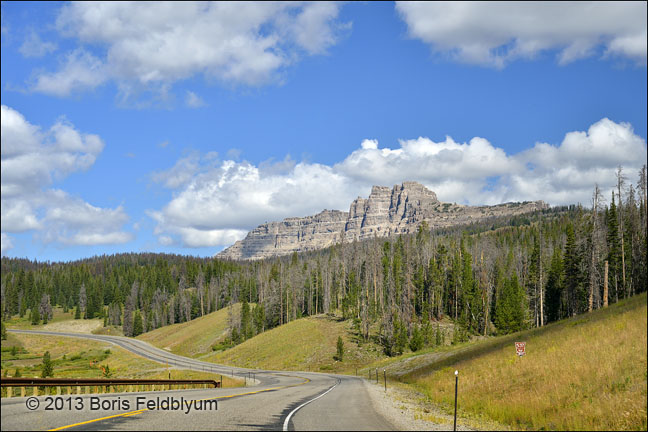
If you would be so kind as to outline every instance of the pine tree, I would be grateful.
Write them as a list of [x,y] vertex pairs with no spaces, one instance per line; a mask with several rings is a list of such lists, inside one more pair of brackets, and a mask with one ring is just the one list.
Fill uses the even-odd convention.
[[1,324],[1,340],[7,340],[7,332],[6,327],[3,321]]
[[139,310],[136,310],[134,315],[133,324],[133,332],[132,336],[135,337],[143,333],[143,323],[141,315]]
[[258,303],[253,310],[254,322],[256,329],[256,333],[258,334],[263,332],[265,328],[265,322],[266,318],[265,315],[265,311],[263,303]]
[[495,323],[498,329],[503,335],[521,330],[525,327],[526,296],[523,288],[519,283],[517,275],[514,272],[512,277],[503,281],[503,285],[501,288],[501,293],[497,301],[496,318]]
[[31,318],[31,325],[38,325],[40,321],[40,315],[37,307],[32,307],[30,316]]
[[555,248],[552,257],[547,280],[546,291],[546,300],[547,318],[548,322],[556,321],[564,317],[561,306],[563,297],[563,263],[560,248]]
[[614,193],[613,192],[610,207],[606,213],[607,231],[607,237],[608,253],[607,260],[609,264],[609,277],[611,290],[610,297],[618,301],[619,287],[621,276],[621,244],[619,238],[619,232],[617,210],[615,203]]
[[231,330],[231,334],[230,338],[233,344],[237,345],[238,344],[241,342],[241,338],[240,333],[238,329],[238,327],[234,326]]
[[53,364],[51,360],[49,351],[46,351],[43,358],[42,369],[41,378],[53,377]]
[[80,309],[78,305],[77,305],[75,310],[74,319],[80,319],[81,317]]
[[337,342],[337,360],[342,361],[343,361],[344,351],[344,344],[342,339],[341,336],[339,336]]
[[241,336],[243,340],[247,340],[253,336],[253,331],[252,322],[249,305],[247,301],[244,298],[241,305],[241,315],[240,319],[241,331]]
[[586,296],[581,275],[580,266],[581,257],[577,249],[574,228],[570,222],[567,227],[567,236],[565,248],[564,263],[564,282],[567,293],[568,303],[568,313],[570,317],[586,310]]
[[415,326],[413,331],[412,334],[409,345],[411,350],[415,352],[422,348],[423,346],[423,336],[418,326]]

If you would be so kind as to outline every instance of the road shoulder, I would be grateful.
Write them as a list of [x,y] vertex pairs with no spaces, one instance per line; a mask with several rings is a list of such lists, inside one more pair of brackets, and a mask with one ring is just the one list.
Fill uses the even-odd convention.
[[[400,430],[429,431],[451,431],[453,427],[453,417],[443,413],[437,408],[430,404],[425,402],[423,396],[401,384],[395,386],[390,383],[386,393],[383,385],[369,382],[365,380],[365,386],[376,411],[380,413]],[[458,421],[457,430],[476,430],[465,425],[463,421]]]

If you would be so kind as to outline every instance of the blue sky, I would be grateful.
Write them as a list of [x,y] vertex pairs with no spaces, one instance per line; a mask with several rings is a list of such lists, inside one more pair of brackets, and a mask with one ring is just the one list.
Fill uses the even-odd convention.
[[48,3],[8,2],[2,4],[1,96],[2,100],[2,255],[42,260],[70,260],[99,254],[148,251],[211,256],[265,221],[314,214],[327,207],[345,210],[355,197],[368,195],[372,184],[388,186],[414,179],[434,190],[441,200],[475,205],[541,199],[553,204],[588,203],[595,182],[610,195],[616,167],[621,164],[632,184],[646,158],[646,3],[544,4],[399,3],[209,4]]

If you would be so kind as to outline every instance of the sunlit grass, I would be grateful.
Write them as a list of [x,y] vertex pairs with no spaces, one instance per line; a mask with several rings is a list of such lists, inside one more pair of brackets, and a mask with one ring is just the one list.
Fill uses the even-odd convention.
[[[276,370],[303,370],[346,373],[354,373],[358,369],[382,356],[382,349],[371,342],[358,344],[351,328],[351,322],[324,315],[298,319],[260,334],[230,349],[207,356],[203,359],[217,363],[253,368]],[[342,361],[336,360],[336,345],[339,335],[344,341],[344,355]]]
[[[146,341],[157,347],[168,350],[176,354],[191,357],[195,357],[212,352],[211,347],[224,339],[228,334],[228,324],[229,308],[224,308],[217,311],[196,319],[186,322],[163,327],[157,329],[138,336],[138,339]],[[233,304],[231,313],[235,316],[240,315],[240,304]]]
[[67,312],[63,312],[62,307],[53,307],[53,318],[49,320],[47,325],[43,325],[41,320],[38,325],[32,325],[29,310],[22,318],[16,315],[5,321],[5,325],[10,329],[41,330],[90,332],[91,328],[101,327],[104,319],[96,318],[89,320],[82,319],[74,320],[74,314],[75,310],[71,309]]
[[[602,310],[550,325],[543,329],[526,332],[507,338],[527,341],[527,356],[516,358],[513,342],[477,356],[468,350],[452,359],[451,365],[446,361],[411,374],[410,381],[433,401],[450,411],[454,405],[454,369],[460,370],[459,389],[459,410],[481,416],[522,429],[605,430],[646,430],[647,376],[647,318],[646,295],[644,294]],[[486,343],[497,344],[497,339]]]
[[[2,360],[2,374],[7,371],[9,376],[14,376],[17,367],[23,377],[40,377],[44,352],[49,351],[54,365],[54,378],[103,378],[102,366],[108,365],[112,378],[169,379],[169,372],[172,379],[207,379],[220,381],[220,375],[215,373],[168,368],[162,364],[145,359],[110,343],[65,337],[10,333],[7,341],[3,341]],[[223,387],[231,387],[244,385],[241,380],[223,376]],[[15,345],[18,349],[16,355],[12,355],[10,347]]]

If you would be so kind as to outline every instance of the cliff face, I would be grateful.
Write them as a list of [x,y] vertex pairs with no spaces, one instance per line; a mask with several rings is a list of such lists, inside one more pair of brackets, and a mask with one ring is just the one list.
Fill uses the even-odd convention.
[[248,233],[245,239],[240,241],[216,255],[219,259],[252,260],[324,248],[344,240],[349,241],[415,232],[422,221],[426,221],[431,228],[445,227],[459,224],[468,223],[495,216],[519,215],[548,207],[542,201],[519,203],[510,203],[493,206],[466,206],[439,202],[435,193],[417,182],[405,182],[390,189],[382,186],[374,186],[367,199],[359,197],[351,203],[349,212],[326,210],[316,215],[302,218],[288,218],[282,221],[263,224]]

